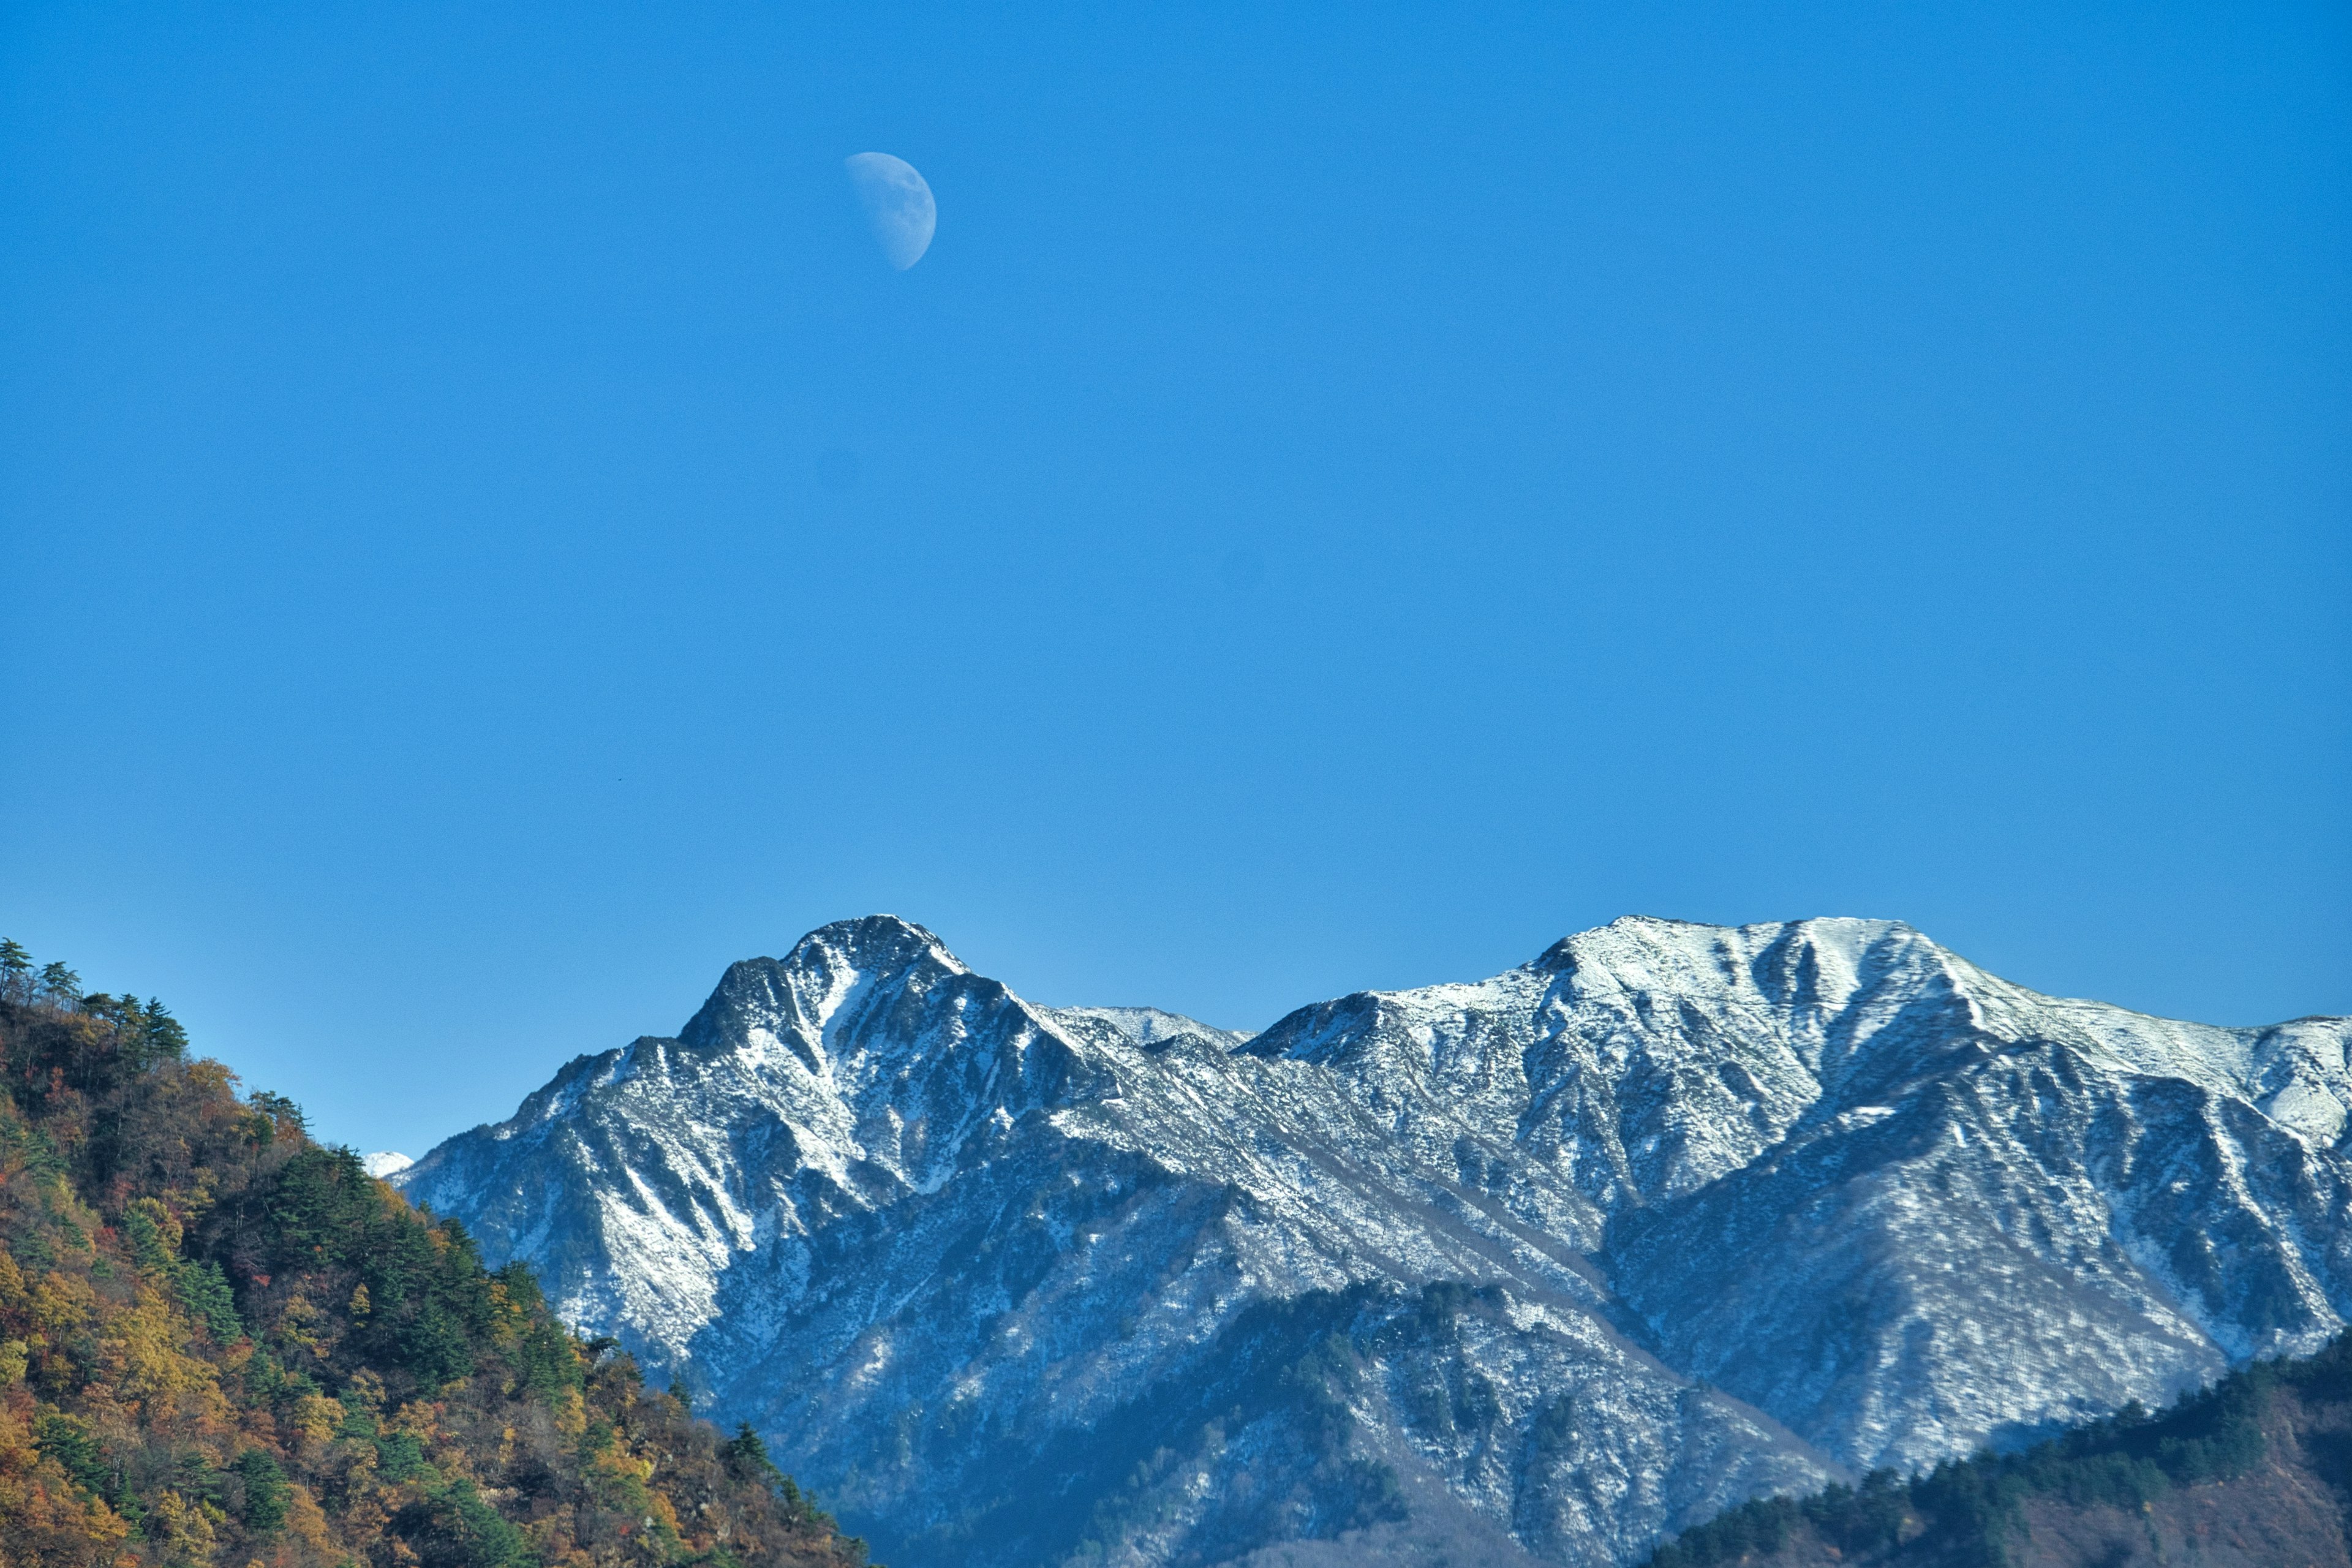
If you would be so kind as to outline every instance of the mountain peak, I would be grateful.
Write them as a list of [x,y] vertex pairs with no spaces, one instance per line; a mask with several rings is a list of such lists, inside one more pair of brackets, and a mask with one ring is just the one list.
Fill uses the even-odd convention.
[[1574,967],[1580,955],[1606,950],[1622,952],[1632,946],[1698,952],[1726,947],[1757,952],[1778,943],[1799,942],[1853,955],[1881,941],[1937,946],[1906,923],[1890,920],[1845,916],[1823,916],[1731,926],[1660,916],[1628,914],[1597,927],[1563,937],[1533,960],[1528,967],[1549,973]]
[[[1482,980],[1351,994],[1296,1010],[1248,1042],[1149,1007],[1037,1007],[965,967],[920,925],[879,914],[818,928],[784,956],[736,963],[684,1035],[575,1062],[513,1121],[444,1144],[403,1179],[411,1196],[467,1221],[491,1259],[532,1258],[572,1322],[621,1340],[760,1431],[893,1560],[924,1568],[998,1568],[1070,1560],[1097,1520],[1141,1568],[1232,1559],[1297,1538],[1298,1519],[1368,1521],[1394,1539],[1361,1560],[1421,1560],[1406,1540],[1494,1541],[1488,1563],[1625,1568],[1666,1528],[1758,1491],[1810,1488],[1882,1465],[1910,1468],[2137,1400],[2152,1405],[2238,1359],[2306,1349],[2352,1317],[2351,1020],[2224,1030],[2044,996],[1990,974],[1897,921],[1833,918],[1726,927],[1637,915],[1566,938],[1532,963]],[[1343,1394],[1358,1436],[1336,1435],[1329,1413]],[[1596,1499],[1589,1476],[1633,1483]]]
[[856,969],[868,973],[894,971],[929,959],[957,973],[969,973],[969,968],[955,957],[937,935],[921,925],[887,912],[828,922],[802,937],[783,961],[788,964],[802,963],[823,954],[835,957]]
[[803,935],[782,960],[765,957],[731,963],[704,1005],[680,1031],[678,1038],[688,1046],[709,1047],[740,1042],[754,1026],[794,1015],[808,1020],[819,1032],[845,1001],[878,983],[928,970],[939,977],[969,975],[971,972],[929,930],[887,912],[835,921]]

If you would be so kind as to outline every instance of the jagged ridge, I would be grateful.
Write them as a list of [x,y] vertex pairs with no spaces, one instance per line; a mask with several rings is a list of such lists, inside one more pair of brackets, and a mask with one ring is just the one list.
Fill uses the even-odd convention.
[[738,963],[681,1035],[572,1062],[509,1121],[450,1140],[401,1178],[409,1193],[475,1225],[489,1255],[531,1258],[568,1316],[679,1371],[728,1415],[748,1415],[891,1561],[912,1565],[1050,1563],[1090,1548],[1138,1563],[1210,1562],[1353,1531],[1352,1555],[1615,1563],[1742,1497],[1934,1459],[2170,1394],[2252,1355],[2311,1349],[2340,1326],[2352,1296],[2345,1020],[2231,1030],[2159,1020],[2015,988],[1895,923],[1836,919],[1731,929],[1633,918],[1565,940],[1523,967],[1476,984],[1356,995],[1298,1010],[1250,1041],[1149,1009],[1041,1009],[968,970],[922,928],[880,916],[813,931],[783,959]]

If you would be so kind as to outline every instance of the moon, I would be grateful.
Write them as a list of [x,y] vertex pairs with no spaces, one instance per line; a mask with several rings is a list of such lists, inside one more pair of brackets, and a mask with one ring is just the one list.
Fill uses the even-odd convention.
[[877,241],[890,266],[904,272],[924,256],[936,230],[936,205],[930,189],[915,167],[888,153],[866,152],[849,156],[844,163]]

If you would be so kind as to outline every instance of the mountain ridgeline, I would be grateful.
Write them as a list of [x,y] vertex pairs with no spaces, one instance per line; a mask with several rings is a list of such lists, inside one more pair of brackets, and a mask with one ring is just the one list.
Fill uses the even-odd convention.
[[292,1102],[263,1091],[242,1097],[220,1063],[188,1059],[186,1034],[158,1002],[80,994],[79,978],[58,963],[36,973],[21,947],[0,948],[0,1568],[857,1568],[865,1553],[803,1500],[748,1429],[726,1439],[671,1394],[650,1392],[612,1341],[581,1342],[552,1315],[526,1262],[488,1268],[461,1223],[422,1215],[345,1151],[315,1144]]
[[1999,980],[1900,924],[1841,919],[1730,929],[1635,918],[1572,937],[1500,976],[1311,1005],[1247,1038],[1149,1009],[1040,1007],[966,967],[919,926],[880,916],[821,928],[782,958],[737,963],[682,1031],[572,1061],[507,1121],[450,1140],[396,1178],[409,1194],[467,1223],[491,1262],[529,1259],[568,1322],[620,1342],[768,1444],[901,1568],[1022,1568],[1052,1563],[1627,1563],[1744,1500],[1908,1474],[2168,1400],[2260,1358],[2317,1352],[2352,1311],[2352,1089],[2346,1019],[2221,1029],[2043,996]]

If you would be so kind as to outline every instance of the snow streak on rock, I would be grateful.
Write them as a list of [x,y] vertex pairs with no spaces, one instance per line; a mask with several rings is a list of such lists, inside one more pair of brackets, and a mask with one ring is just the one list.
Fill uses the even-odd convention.
[[2315,1347],[2352,1312],[2352,1021],[2216,1029],[2024,992],[1894,923],[1835,919],[1732,929],[1633,918],[1565,940],[1524,967],[1480,983],[1353,995],[1298,1010],[1251,1039],[1149,1007],[1037,1008],[967,969],[920,927],[876,916],[814,931],[782,959],[738,963],[681,1034],[572,1061],[506,1122],[449,1141],[398,1178],[410,1194],[472,1225],[492,1259],[530,1258],[576,1325],[621,1337],[659,1373],[682,1376],[723,1419],[753,1419],[783,1461],[901,1568],[1005,1568],[1087,1557],[1139,1564],[1211,1563],[1326,1542],[1355,1562],[1614,1564],[1742,1497],[2027,1438],[2136,1398],[2151,1404],[2237,1360]]

